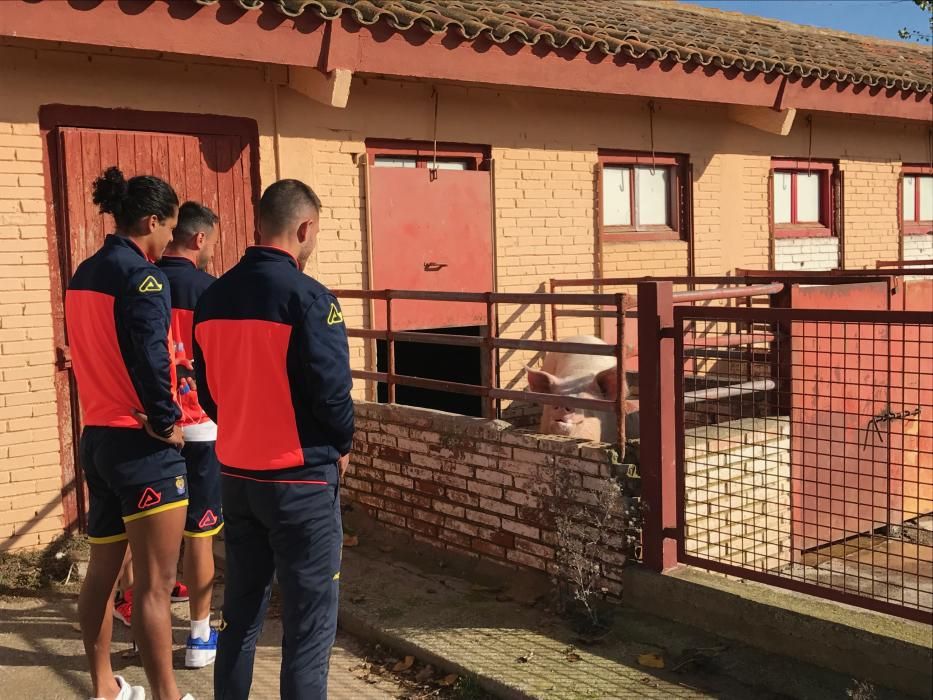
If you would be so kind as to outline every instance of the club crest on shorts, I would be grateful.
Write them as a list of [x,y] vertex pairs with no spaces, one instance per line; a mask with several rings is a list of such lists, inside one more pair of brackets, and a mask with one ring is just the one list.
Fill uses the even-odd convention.
[[175,486],[178,494],[180,495],[185,492],[185,484],[184,477],[178,476],[175,481]]

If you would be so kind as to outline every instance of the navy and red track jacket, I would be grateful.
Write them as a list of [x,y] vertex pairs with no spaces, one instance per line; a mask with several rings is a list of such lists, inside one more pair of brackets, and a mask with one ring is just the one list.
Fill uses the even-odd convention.
[[339,305],[325,287],[299,270],[293,256],[272,246],[249,247],[241,261],[204,292],[195,310],[194,335],[195,369],[201,405],[218,426],[216,452],[227,474],[230,468],[255,472],[331,464],[349,451],[354,430],[354,421],[347,335]]
[[[174,355],[179,377],[189,374],[188,368],[193,360],[193,328],[194,310],[201,295],[217,279],[201,270],[191,261],[184,257],[164,255],[157,264],[169,281],[171,293],[171,332],[176,344]],[[183,428],[186,440],[201,441],[211,441],[216,439],[216,428],[199,404],[198,394],[196,390],[179,397],[183,415],[180,424]]]
[[145,412],[154,431],[167,436],[182,413],[175,401],[176,377],[170,328],[170,285],[160,269],[150,262],[133,242],[124,237],[108,235],[101,249],[78,266],[66,292],[65,305],[67,335],[85,425],[140,428],[133,410]]

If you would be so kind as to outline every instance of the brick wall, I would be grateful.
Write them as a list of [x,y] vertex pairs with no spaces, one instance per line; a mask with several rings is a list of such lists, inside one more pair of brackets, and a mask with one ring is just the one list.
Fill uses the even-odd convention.
[[775,269],[780,270],[822,271],[839,268],[839,239],[835,237],[811,237],[809,238],[779,238],[775,240]]
[[36,124],[0,123],[0,549],[20,549],[48,542],[62,531],[60,450],[53,371],[52,324],[46,229],[46,196],[43,182],[41,141]]
[[772,569],[790,562],[791,533],[790,476],[790,441],[789,420],[786,416],[737,420],[685,431],[685,480],[686,548],[689,553],[711,560],[764,570]]
[[900,161],[841,160],[839,166],[844,175],[845,267],[849,269],[874,269],[876,260],[894,260],[898,258],[899,239],[898,228],[898,183],[901,167]]
[[[350,471],[345,482],[344,496],[362,508],[382,526],[457,555],[488,560],[509,567],[549,573],[555,572],[555,548],[554,507],[552,501],[554,469],[562,471],[574,487],[574,497],[581,503],[590,503],[611,474],[611,456],[606,445],[520,433],[501,421],[486,421],[408,407],[361,403],[357,405],[357,429]],[[622,534],[613,539],[618,545],[602,552],[607,587],[615,594],[621,592]]]
[[904,237],[904,261],[919,260],[928,260],[933,259],[933,234],[924,234],[922,235],[908,235]]

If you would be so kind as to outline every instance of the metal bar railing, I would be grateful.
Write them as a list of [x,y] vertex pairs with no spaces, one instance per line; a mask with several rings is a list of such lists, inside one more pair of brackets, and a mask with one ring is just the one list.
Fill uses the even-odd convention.
[[[386,384],[388,403],[397,402],[397,386],[403,386],[483,397],[483,415],[492,418],[501,414],[501,400],[518,400],[615,413],[618,420],[620,441],[625,441],[624,390],[611,400],[582,398],[503,389],[498,386],[499,350],[519,350],[617,357],[618,387],[624,387],[624,353],[623,320],[631,299],[622,294],[476,293],[468,293],[401,290],[333,290],[334,296],[345,299],[379,300],[385,302],[385,330],[347,328],[349,338],[386,341],[386,371],[352,370],[353,378]],[[612,311],[594,309],[582,311],[580,315],[618,317],[618,337],[615,345],[558,342],[553,340],[512,339],[499,337],[498,304],[559,304],[600,307],[613,306]],[[398,374],[395,367],[397,342],[473,347],[480,348],[483,384],[470,384]],[[482,337],[394,329],[393,302],[403,301],[420,301],[482,303],[486,306],[486,323]]]

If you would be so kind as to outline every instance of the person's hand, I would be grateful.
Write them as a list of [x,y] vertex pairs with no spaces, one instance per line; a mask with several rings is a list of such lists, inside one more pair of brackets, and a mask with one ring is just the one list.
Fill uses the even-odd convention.
[[342,456],[338,459],[337,464],[339,468],[339,473],[341,478],[343,478],[349,466],[349,453]]
[[184,445],[183,435],[181,427],[176,424],[173,425],[171,434],[167,437],[157,434],[152,428],[147,415],[135,410],[134,415],[136,419],[151,437],[164,442],[180,450]]

